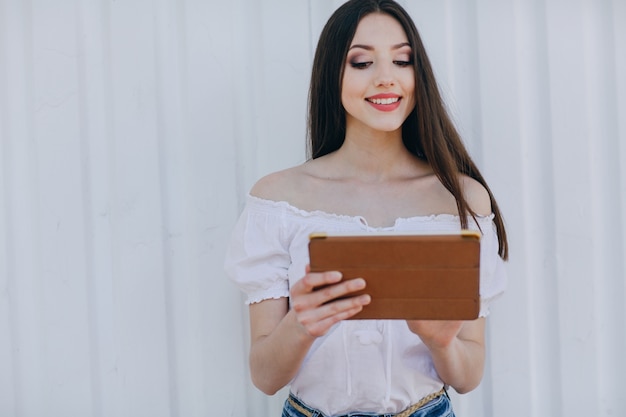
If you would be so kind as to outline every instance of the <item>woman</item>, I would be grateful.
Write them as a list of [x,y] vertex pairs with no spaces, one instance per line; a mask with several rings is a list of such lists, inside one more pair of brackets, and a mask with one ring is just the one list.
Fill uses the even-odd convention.
[[[270,395],[289,384],[291,392],[282,416],[335,416],[357,413],[411,416],[454,416],[445,388],[450,386],[462,394],[476,388],[482,377],[485,352],[484,328],[489,302],[503,291],[505,280],[501,262],[507,257],[507,243],[502,217],[487,185],[465,149],[442,103],[428,58],[412,20],[398,4],[390,0],[351,0],[340,7],[331,17],[322,31],[315,56],[309,98],[309,149],[311,158],[304,164],[266,176],[255,184],[234,233],[225,268],[248,297],[251,333],[250,365],[252,380],[259,389]],[[365,280],[359,278],[340,282],[340,272],[309,273],[307,238],[310,232],[442,231],[469,228],[481,230],[481,318],[471,321],[347,320],[371,301],[368,295],[348,296],[366,286]],[[313,289],[328,284],[325,290]]]

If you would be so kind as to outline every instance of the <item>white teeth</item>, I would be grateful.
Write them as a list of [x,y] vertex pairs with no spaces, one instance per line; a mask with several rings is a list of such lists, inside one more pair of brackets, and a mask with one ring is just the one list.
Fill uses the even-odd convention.
[[387,98],[385,99],[367,99],[371,102],[378,105],[387,105],[392,104],[398,101],[400,99],[398,98]]

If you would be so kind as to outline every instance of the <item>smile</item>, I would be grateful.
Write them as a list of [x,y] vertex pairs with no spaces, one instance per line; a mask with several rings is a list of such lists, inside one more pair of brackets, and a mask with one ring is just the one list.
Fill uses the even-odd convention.
[[393,104],[399,101],[400,100],[399,96],[394,98],[367,98],[366,100],[374,104],[381,105],[388,105]]

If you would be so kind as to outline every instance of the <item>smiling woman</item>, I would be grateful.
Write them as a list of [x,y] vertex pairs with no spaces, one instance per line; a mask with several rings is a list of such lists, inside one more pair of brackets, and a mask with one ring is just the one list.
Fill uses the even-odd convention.
[[[378,185],[376,150],[364,136],[344,176],[319,168],[320,189],[311,189],[312,200],[333,210],[323,191],[348,204],[370,191],[370,203],[349,214],[306,211],[283,202],[260,201],[246,194],[259,177],[306,160],[303,134],[315,42],[323,35],[314,77],[311,157],[322,163],[342,146],[346,133],[340,96],[342,77],[358,22],[375,10],[367,3],[361,17],[343,8],[331,31],[321,29],[343,0],[226,0],[216,12],[215,1],[0,1],[0,416],[190,416],[223,414],[234,417],[279,416],[291,385],[268,397],[248,382],[248,309],[235,286],[221,274],[227,240],[247,198],[251,201],[246,215],[258,229],[247,228],[248,249],[262,256],[246,258],[267,268],[258,271],[259,300],[289,294],[274,277],[303,277],[306,253],[294,235],[315,221],[370,231],[427,221],[419,217],[396,217],[409,175]],[[510,286],[488,316],[486,372],[479,387],[466,396],[449,391],[457,415],[493,417],[618,416],[626,403],[626,302],[626,5],[625,1],[400,1],[416,22],[450,112],[470,152],[507,215],[513,257],[507,265]],[[394,367],[403,354],[394,328],[383,322],[362,328],[346,320],[317,340],[294,383],[304,385],[303,375],[317,367],[340,396],[364,392],[355,381],[370,381],[373,402],[387,396],[386,375],[401,377]],[[423,91],[432,85],[421,47],[403,16],[383,6],[402,25],[411,48],[411,66],[416,72],[416,113],[408,116],[402,130],[407,150],[434,165],[433,156],[417,146],[437,135],[416,136],[420,122],[447,121],[433,115],[438,103]],[[415,343],[408,351],[409,368],[430,373],[430,363],[417,360],[427,346]],[[434,198],[413,201],[414,213],[441,212]],[[363,160],[371,166],[351,178],[349,170]],[[363,365],[357,352],[377,352],[377,358]],[[431,191],[449,195],[434,176]],[[322,396],[302,395],[300,399],[309,406]],[[443,213],[432,225],[446,224]]]
[[[250,365],[253,384],[269,395],[288,385],[291,393],[284,405],[283,416],[334,416],[360,413],[433,417],[454,415],[446,390],[450,387],[462,393],[475,389],[482,379],[485,353],[484,325],[491,301],[504,291],[503,261],[507,256],[507,241],[502,219],[493,195],[463,145],[456,130],[446,112],[425,51],[412,20],[401,6],[390,0],[349,0],[331,16],[320,36],[313,65],[309,105],[309,148],[312,156],[306,163],[262,177],[250,191],[245,209],[235,229],[225,265],[231,277],[248,296],[251,332]],[[309,234],[316,231],[352,233],[458,231],[462,228],[481,230],[481,316],[473,321],[373,320],[348,320],[370,302],[365,277],[342,280],[339,271],[310,272],[307,246]]]
[[[341,100],[346,111],[346,124],[358,129],[357,124],[371,125],[372,129],[386,131],[400,129],[404,121],[415,106],[413,94],[415,90],[415,82],[412,61],[411,46],[404,31],[396,19],[384,14],[371,14],[364,17],[357,29],[348,52],[347,61],[350,64],[345,66],[343,80],[341,87]],[[390,113],[383,117],[379,112]]]
[[[342,82],[341,99],[346,112],[346,123],[356,132],[366,128],[382,131],[399,130],[415,105],[414,95],[415,85],[411,48],[404,30],[397,20],[385,14],[370,14],[363,18],[356,31],[346,59],[349,64],[345,66]],[[386,114],[376,114],[382,111]],[[346,140],[350,139],[346,134]]]

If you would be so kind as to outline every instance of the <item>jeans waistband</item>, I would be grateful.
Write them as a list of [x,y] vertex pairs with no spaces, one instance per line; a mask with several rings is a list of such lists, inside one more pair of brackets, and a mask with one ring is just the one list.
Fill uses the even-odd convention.
[[[408,417],[427,404],[443,395],[447,395],[444,387],[441,390],[424,397],[414,404],[397,414],[380,414],[379,417]],[[287,400],[291,406],[306,417],[326,417],[323,413],[318,410],[309,407],[298,398],[290,393],[290,394]],[[358,417],[360,413],[351,413],[348,415],[338,416],[340,417]],[[361,416],[376,417],[375,415],[365,413]]]

